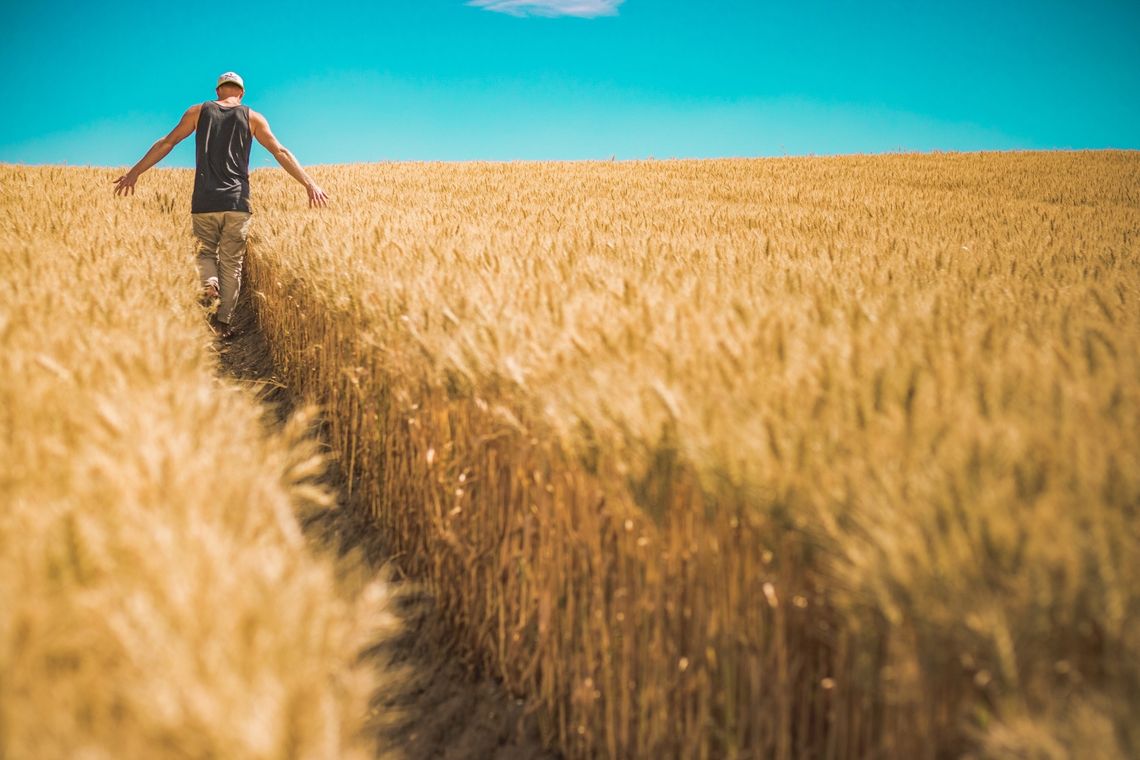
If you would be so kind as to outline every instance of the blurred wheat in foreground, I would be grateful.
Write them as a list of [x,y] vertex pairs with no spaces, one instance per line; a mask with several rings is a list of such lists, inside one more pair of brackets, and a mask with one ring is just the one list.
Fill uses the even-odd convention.
[[216,379],[196,290],[185,217],[154,196],[130,208],[110,196],[104,171],[0,167],[0,267],[5,285],[0,314],[0,758],[323,758],[372,756],[373,742],[367,735],[368,698],[388,677],[358,660],[361,648],[393,630],[386,587],[339,574],[305,545],[294,511],[322,508],[329,495],[314,482],[324,464],[297,430],[270,436],[250,395]]

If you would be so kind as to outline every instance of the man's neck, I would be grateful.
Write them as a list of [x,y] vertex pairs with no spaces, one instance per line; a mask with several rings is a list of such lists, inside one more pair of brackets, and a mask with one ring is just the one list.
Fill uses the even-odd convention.
[[214,101],[220,105],[229,106],[235,106],[240,105],[240,99],[234,96],[230,96],[223,99],[219,99]]

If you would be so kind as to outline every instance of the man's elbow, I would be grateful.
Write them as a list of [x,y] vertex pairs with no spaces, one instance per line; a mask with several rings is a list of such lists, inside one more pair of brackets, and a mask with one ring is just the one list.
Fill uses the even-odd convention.
[[276,160],[283,163],[293,158],[290,151],[283,146],[279,146],[272,152]]

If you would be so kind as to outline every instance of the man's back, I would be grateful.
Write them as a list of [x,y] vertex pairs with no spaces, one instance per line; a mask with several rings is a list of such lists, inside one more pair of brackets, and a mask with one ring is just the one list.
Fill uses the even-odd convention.
[[250,196],[248,168],[252,140],[249,106],[213,101],[205,101],[199,108],[196,130],[196,169],[191,212],[198,213],[225,211],[250,211],[249,200]]

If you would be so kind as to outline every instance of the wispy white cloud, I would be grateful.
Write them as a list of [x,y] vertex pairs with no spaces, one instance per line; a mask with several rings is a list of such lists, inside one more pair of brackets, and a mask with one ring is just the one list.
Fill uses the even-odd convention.
[[625,0],[469,0],[468,5],[478,7],[489,11],[498,12],[520,17],[529,16],[545,16],[549,17],[568,16],[587,18],[617,15],[618,8]]

